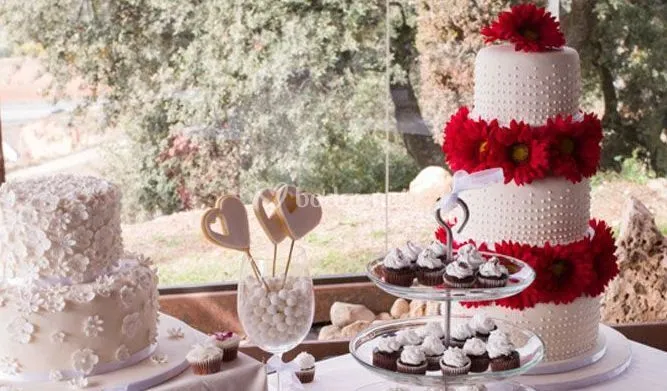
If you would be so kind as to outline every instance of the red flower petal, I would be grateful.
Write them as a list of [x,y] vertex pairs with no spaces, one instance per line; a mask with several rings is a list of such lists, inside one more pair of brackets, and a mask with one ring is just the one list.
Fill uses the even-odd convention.
[[590,224],[594,231],[594,236],[589,241],[589,247],[593,260],[593,269],[595,273],[595,278],[586,290],[586,293],[594,297],[603,293],[608,284],[619,272],[616,255],[615,254],[616,248],[611,229],[604,221],[600,221],[593,219]]
[[534,52],[541,52],[556,48],[562,47],[565,43],[565,39],[563,34],[560,30],[560,24],[552,15],[543,8],[539,8],[532,4],[521,4],[512,7],[510,11],[502,12],[499,14],[498,19],[489,26],[484,27],[481,32],[485,37],[485,42],[506,41],[515,45],[515,50],[519,51]]

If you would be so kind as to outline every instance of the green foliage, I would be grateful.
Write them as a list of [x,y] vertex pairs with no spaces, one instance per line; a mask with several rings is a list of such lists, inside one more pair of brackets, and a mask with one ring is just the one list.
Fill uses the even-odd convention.
[[608,182],[616,180],[622,180],[643,185],[645,184],[651,179],[656,178],[656,172],[648,168],[647,162],[640,159],[639,156],[639,152],[635,152],[634,156],[629,158],[621,158],[619,162],[620,169],[616,171],[612,170],[606,170],[598,172],[592,179],[592,185],[596,186],[604,182]]

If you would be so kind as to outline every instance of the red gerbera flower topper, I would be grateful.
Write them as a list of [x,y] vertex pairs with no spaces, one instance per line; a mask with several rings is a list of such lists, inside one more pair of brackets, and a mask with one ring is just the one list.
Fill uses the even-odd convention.
[[486,37],[485,42],[490,43],[498,40],[509,42],[515,45],[515,51],[536,52],[542,52],[561,47],[565,44],[565,38],[560,29],[560,24],[551,14],[541,7],[537,7],[533,4],[521,4],[512,7],[510,11],[500,13],[497,20],[490,25],[483,28],[480,32]]
[[512,121],[509,127],[500,132],[494,132],[494,138],[490,140],[491,159],[493,167],[502,167],[505,175],[505,184],[513,180],[516,184],[520,185],[531,182],[535,178],[544,177],[548,169],[548,146],[547,141],[535,136],[531,127],[523,122]]

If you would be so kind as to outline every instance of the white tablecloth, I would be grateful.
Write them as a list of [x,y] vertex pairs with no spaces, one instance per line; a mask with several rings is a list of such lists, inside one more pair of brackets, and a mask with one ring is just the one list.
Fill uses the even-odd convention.
[[[614,379],[604,383],[579,390],[584,391],[667,391],[667,353],[644,345],[632,342],[631,344],[633,355],[630,367],[623,373]],[[350,354],[318,362],[316,366],[315,382],[304,385],[304,390],[331,391],[353,391],[360,387],[384,381],[383,379],[362,368]],[[269,381],[272,386],[275,381],[275,375],[269,375]],[[520,382],[521,378],[514,380]]]

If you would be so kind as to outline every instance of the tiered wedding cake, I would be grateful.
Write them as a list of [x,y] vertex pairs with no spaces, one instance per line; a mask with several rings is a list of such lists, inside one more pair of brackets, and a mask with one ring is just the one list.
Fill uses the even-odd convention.
[[[505,319],[536,332],[545,342],[547,361],[565,360],[584,354],[594,347],[598,335],[599,311],[599,296],[617,272],[614,254],[615,249],[610,229],[602,222],[590,220],[590,184],[588,178],[595,173],[599,161],[602,132],[597,117],[578,111],[581,87],[579,57],[574,49],[565,46],[558,24],[547,12],[532,5],[519,5],[500,15],[499,20],[483,30],[488,42],[499,40],[513,43],[486,47],[478,53],[475,64],[474,108],[470,112],[464,107],[446,125],[443,149],[451,169],[472,172],[494,167],[503,167],[505,183],[465,192],[461,196],[470,207],[471,217],[465,229],[457,239],[458,243],[469,241],[524,260],[536,270],[537,277],[532,286],[520,295],[485,305],[484,311],[491,317]],[[455,312],[470,313],[470,308],[456,307]]]
[[53,381],[102,373],[123,368],[149,356],[155,346],[157,335],[157,277],[146,258],[123,253],[120,223],[120,193],[117,187],[106,181],[90,177],[56,176],[50,178],[5,184],[0,190],[0,276],[3,283],[0,292],[0,380],[33,381]]

